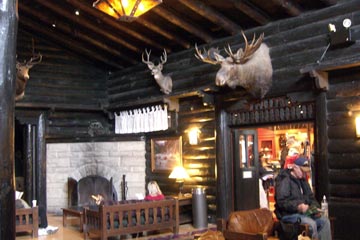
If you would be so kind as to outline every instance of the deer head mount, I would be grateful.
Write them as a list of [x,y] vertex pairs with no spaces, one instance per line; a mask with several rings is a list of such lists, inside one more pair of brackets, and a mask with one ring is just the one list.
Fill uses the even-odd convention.
[[25,92],[25,88],[28,80],[29,80],[29,70],[35,65],[41,62],[42,58],[42,56],[39,52],[39,54],[35,55],[28,61],[25,60],[23,63],[18,61],[16,63],[16,67],[17,71],[16,76],[16,92],[15,101],[21,100],[23,97]]
[[160,62],[156,65],[152,62],[150,60],[151,49],[149,52],[145,49],[145,52],[147,56],[147,58],[145,61],[144,57],[144,52],[142,55],[142,62],[146,64],[151,71],[154,76],[154,78],[160,87],[162,92],[166,94],[168,94],[172,92],[172,78],[168,75],[164,75],[162,74],[163,64],[165,64],[167,60],[167,56],[165,48],[163,54],[160,58]]
[[222,86],[226,84],[233,89],[237,86],[241,86],[252,95],[257,98],[263,98],[270,88],[272,84],[272,76],[273,70],[269,53],[269,49],[266,44],[262,43],[264,37],[264,33],[255,41],[255,34],[250,45],[243,31],[242,33],[245,41],[245,45],[244,49],[240,48],[234,55],[229,45],[225,51],[228,55],[226,58],[219,54],[219,50],[211,47],[207,52],[204,48],[204,52],[198,50],[197,46],[195,44],[195,51],[196,49],[195,57],[204,62],[212,64],[220,64],[221,67],[217,73],[215,81],[217,86]]

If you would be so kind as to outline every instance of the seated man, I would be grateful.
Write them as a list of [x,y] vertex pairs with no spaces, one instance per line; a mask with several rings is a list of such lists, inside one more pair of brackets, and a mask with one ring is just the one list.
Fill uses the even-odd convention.
[[310,171],[307,158],[300,157],[295,160],[293,164],[289,164],[287,168],[282,170],[275,180],[275,213],[278,219],[284,222],[296,223],[300,219],[301,223],[308,224],[312,239],[316,239],[327,240],[331,239],[331,232],[329,219],[320,215],[319,203],[316,200],[308,182],[306,180],[306,172]]

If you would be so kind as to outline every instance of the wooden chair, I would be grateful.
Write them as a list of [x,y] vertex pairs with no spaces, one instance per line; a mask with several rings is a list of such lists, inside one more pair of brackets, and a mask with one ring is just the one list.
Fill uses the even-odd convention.
[[31,232],[33,238],[37,238],[38,236],[39,221],[38,218],[38,207],[34,207],[30,208],[26,208],[16,209],[16,233],[23,232]]

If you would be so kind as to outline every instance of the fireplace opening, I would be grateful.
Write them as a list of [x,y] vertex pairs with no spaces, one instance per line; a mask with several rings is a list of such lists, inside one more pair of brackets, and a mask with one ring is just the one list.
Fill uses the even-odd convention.
[[116,190],[113,185],[113,179],[111,178],[109,180],[104,177],[97,175],[90,175],[82,178],[78,181],[70,177],[68,179],[68,206],[91,206],[96,205],[96,201],[92,196],[102,195],[104,202],[117,202],[118,200],[117,194]]

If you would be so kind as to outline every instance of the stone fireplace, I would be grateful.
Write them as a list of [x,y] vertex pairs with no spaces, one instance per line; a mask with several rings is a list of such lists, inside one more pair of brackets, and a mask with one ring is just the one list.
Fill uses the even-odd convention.
[[61,214],[61,208],[67,207],[68,201],[68,190],[67,188],[68,176],[77,180],[90,175],[96,175],[104,177],[109,180],[112,177],[114,187],[118,195],[118,199],[121,199],[121,186],[122,176],[126,174],[126,180],[128,188],[127,199],[134,199],[137,192],[145,195],[145,141],[130,141],[126,142],[100,142],[78,143],[55,143],[47,144],[47,210],[52,213]]

